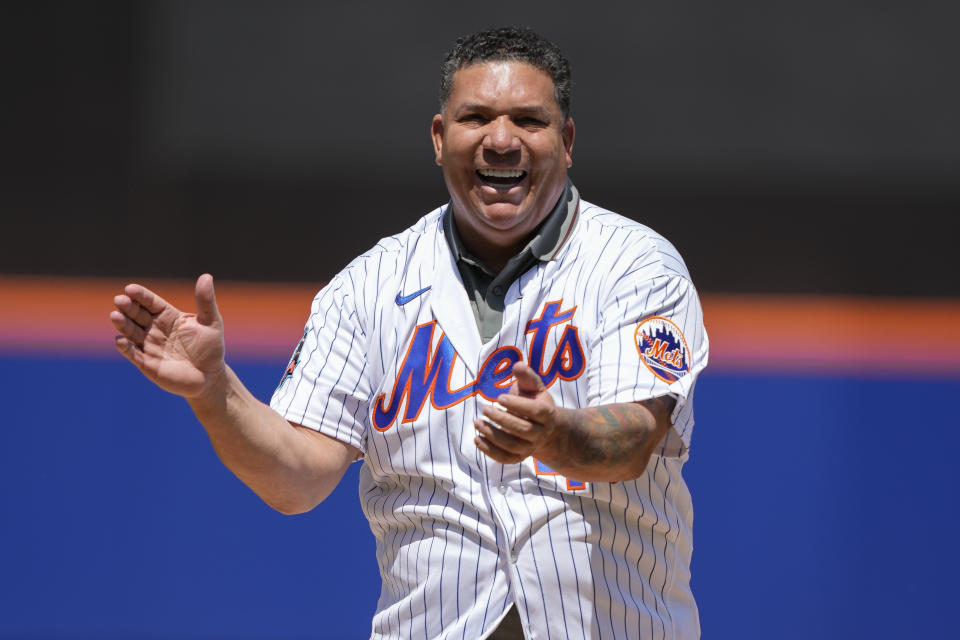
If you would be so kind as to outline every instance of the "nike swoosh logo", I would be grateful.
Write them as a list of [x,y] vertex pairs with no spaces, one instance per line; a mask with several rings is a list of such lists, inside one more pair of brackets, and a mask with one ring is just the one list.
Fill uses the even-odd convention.
[[423,294],[431,288],[431,286],[428,286],[410,294],[404,296],[400,293],[398,293],[395,299],[396,304],[400,306],[404,305]]

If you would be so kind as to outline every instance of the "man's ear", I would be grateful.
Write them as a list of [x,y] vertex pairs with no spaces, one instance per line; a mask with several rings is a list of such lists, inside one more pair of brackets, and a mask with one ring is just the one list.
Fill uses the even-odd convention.
[[430,133],[435,153],[435,161],[437,165],[442,165],[443,134],[444,130],[443,119],[441,114],[436,114],[433,118],[431,125],[431,129]]
[[561,133],[566,154],[567,169],[572,166],[572,151],[575,135],[575,127],[573,119],[571,117],[567,117],[562,127],[562,131]]

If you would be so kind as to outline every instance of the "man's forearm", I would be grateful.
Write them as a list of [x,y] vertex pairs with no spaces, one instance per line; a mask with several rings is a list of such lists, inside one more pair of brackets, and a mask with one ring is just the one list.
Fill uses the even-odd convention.
[[309,510],[325,498],[339,481],[352,458],[345,445],[302,427],[292,425],[271,408],[254,397],[230,368],[226,367],[224,374],[207,394],[194,398],[188,398],[188,402],[205,429],[216,452],[223,463],[270,506],[284,513],[297,513]]
[[556,423],[543,462],[565,476],[579,480],[616,482],[636,478],[643,473],[652,453],[670,428],[669,416],[675,401],[672,397],[665,396],[636,403],[620,403],[580,409],[558,409]]

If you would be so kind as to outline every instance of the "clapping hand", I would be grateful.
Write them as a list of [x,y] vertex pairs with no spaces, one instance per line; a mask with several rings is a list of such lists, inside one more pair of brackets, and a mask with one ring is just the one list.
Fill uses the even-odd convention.
[[110,313],[110,319],[119,333],[116,337],[116,348],[150,380],[165,390],[189,399],[202,395],[221,378],[225,369],[223,325],[216,303],[212,275],[204,274],[198,278],[195,290],[196,314],[181,311],[150,290],[138,284],[129,284],[124,287],[124,293],[113,298],[116,309]]

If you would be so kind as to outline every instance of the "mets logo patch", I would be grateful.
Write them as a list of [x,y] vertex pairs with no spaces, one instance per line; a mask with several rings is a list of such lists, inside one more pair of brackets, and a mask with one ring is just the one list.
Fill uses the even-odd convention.
[[676,381],[690,371],[689,351],[685,338],[678,326],[666,318],[655,316],[645,320],[638,325],[635,332],[635,345],[646,367],[659,378],[669,383]]

